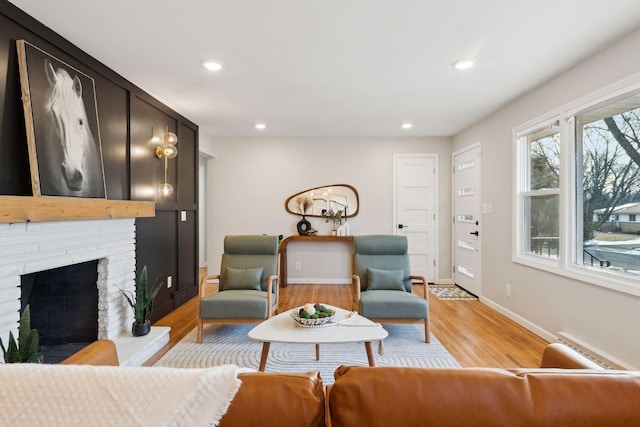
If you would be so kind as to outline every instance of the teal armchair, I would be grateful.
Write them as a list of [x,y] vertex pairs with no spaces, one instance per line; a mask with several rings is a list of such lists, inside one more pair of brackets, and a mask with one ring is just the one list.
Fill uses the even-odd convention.
[[[226,236],[224,242],[224,251],[219,275],[208,275],[203,277],[200,282],[199,299],[199,317],[197,339],[198,344],[202,341],[204,323],[232,324],[245,323],[258,323],[278,312],[279,283],[278,268],[278,237],[262,235],[244,235],[242,236]],[[219,292],[209,295],[205,295],[205,284],[211,280],[217,280],[219,284]]]
[[[424,277],[411,275],[410,270],[407,240],[405,236],[387,235],[370,235],[366,236],[354,236],[353,268],[354,272],[352,277],[354,289],[353,309],[363,316],[380,323],[424,323],[425,337],[425,342],[430,342],[429,310],[428,297],[428,285]],[[424,292],[421,297],[412,293],[412,285],[414,281],[424,283]]]

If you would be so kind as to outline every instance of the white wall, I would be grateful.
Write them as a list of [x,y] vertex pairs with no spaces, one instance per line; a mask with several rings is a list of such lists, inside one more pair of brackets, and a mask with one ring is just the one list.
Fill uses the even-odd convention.
[[[207,166],[208,180],[207,241],[209,246],[208,259],[208,272],[218,273],[224,235],[233,234],[271,234],[288,236],[297,234],[296,224],[300,217],[285,212],[284,201],[295,193],[319,186],[344,183],[352,185],[359,191],[360,209],[358,216],[349,220],[352,234],[392,234],[393,166],[393,155],[397,153],[438,153],[440,162],[439,193],[440,235],[439,254],[441,279],[451,280],[450,218],[451,214],[450,184],[451,138],[350,139],[326,138],[262,138],[233,138],[216,140]],[[295,259],[301,260],[302,268],[295,272],[299,277],[333,279],[342,276],[350,253],[343,251],[342,260],[331,259],[326,247],[303,248],[292,244],[288,249],[290,262]],[[319,234],[329,235],[330,227],[323,219],[310,218],[313,227],[319,230]],[[337,263],[335,270],[331,263]]]
[[[559,331],[565,331],[582,341],[598,349],[629,366],[640,368],[640,341],[637,328],[640,323],[640,298],[513,263],[511,259],[512,181],[515,177],[512,163],[512,128],[625,77],[640,71],[640,34],[639,30],[506,106],[460,133],[454,139],[454,150],[482,140],[483,171],[482,184],[483,202],[493,203],[493,214],[484,216],[483,229],[485,240],[482,266],[483,276],[483,300],[526,325],[549,340]],[[511,283],[511,297],[505,296],[505,283]]]

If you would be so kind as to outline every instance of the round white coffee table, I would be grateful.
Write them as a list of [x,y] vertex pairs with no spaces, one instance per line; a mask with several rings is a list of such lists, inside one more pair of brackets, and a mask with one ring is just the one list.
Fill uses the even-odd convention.
[[385,339],[388,335],[387,331],[383,329],[381,325],[373,322],[359,314],[334,306],[322,304],[335,311],[335,317],[333,322],[327,326],[311,328],[299,327],[290,314],[291,309],[268,319],[253,328],[248,334],[249,338],[253,340],[263,342],[259,371],[264,371],[271,342],[286,343],[299,343],[316,344],[316,360],[319,360],[319,344],[326,344],[363,342],[365,347],[369,365],[375,367],[375,360],[370,341]]

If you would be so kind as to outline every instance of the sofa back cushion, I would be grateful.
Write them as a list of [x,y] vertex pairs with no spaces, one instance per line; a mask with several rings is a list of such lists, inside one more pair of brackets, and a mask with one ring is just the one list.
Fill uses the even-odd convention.
[[238,375],[242,383],[227,412],[220,421],[219,427],[247,426],[264,427],[280,427],[284,426],[311,427],[325,426],[325,398],[323,384],[319,372],[297,373],[280,373],[256,372]]
[[341,427],[364,426],[370,427],[395,425],[410,426],[587,426],[640,425],[640,412],[637,404],[640,400],[640,373],[623,371],[562,370],[555,369],[510,371],[490,368],[438,369],[384,367],[343,367],[335,371],[335,383],[329,388],[328,405],[332,425]]

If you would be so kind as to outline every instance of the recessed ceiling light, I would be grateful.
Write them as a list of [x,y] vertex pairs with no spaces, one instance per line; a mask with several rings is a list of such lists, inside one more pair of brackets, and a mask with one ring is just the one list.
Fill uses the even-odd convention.
[[254,127],[259,130],[263,130],[267,128],[266,124],[262,123],[256,123]]
[[202,63],[201,63],[203,67],[210,71],[219,71],[223,68],[223,64],[221,62],[213,60],[208,60],[206,61],[202,61]]
[[413,127],[413,124],[411,123],[404,123],[400,126],[404,129],[409,129]]
[[459,70],[466,70],[472,68],[475,64],[476,63],[472,60],[458,60],[454,62],[453,61],[452,66],[455,68]]

